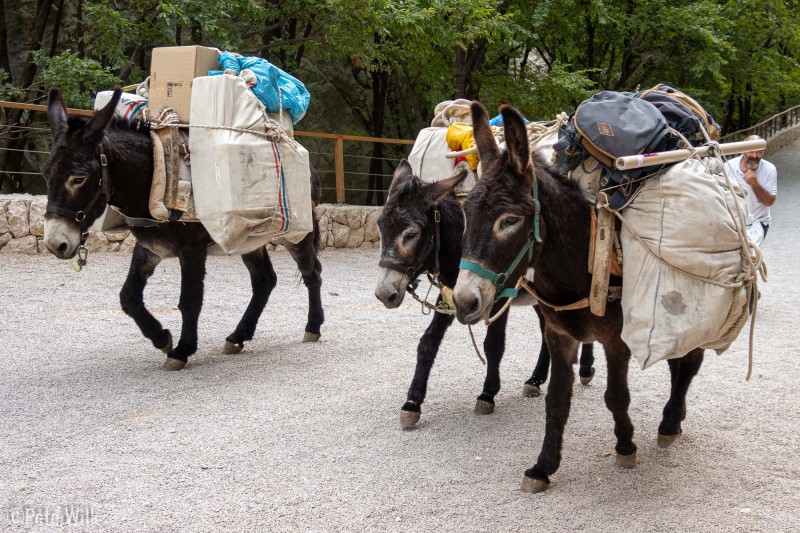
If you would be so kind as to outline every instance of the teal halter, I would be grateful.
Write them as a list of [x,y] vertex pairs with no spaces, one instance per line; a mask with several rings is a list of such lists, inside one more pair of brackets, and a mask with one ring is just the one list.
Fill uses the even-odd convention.
[[509,268],[504,273],[498,274],[489,270],[474,262],[462,259],[459,266],[460,269],[468,270],[495,284],[496,290],[495,303],[501,299],[506,298],[516,298],[518,295],[518,290],[512,287],[508,288],[505,285],[509,277],[516,269],[524,256],[527,255],[529,264],[532,260],[535,243],[542,243],[539,230],[540,222],[540,204],[538,198],[538,180],[534,179],[532,191],[535,207],[535,212],[532,221],[532,228],[528,235],[528,239],[526,243],[519,252]]

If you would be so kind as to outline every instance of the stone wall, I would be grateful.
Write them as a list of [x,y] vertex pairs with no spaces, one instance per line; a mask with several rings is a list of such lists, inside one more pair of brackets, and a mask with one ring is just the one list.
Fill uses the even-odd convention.
[[[38,254],[46,252],[43,242],[46,201],[45,196],[17,195],[0,195],[0,254],[11,253]],[[321,231],[321,250],[327,247],[340,248],[355,248],[363,246],[379,247],[380,237],[376,223],[381,207],[347,206],[324,204],[315,208]],[[136,240],[128,230],[119,231],[101,232],[90,231],[85,247],[91,252],[103,251],[112,252],[131,252]],[[281,249],[280,243],[274,242],[268,246],[272,249]]]

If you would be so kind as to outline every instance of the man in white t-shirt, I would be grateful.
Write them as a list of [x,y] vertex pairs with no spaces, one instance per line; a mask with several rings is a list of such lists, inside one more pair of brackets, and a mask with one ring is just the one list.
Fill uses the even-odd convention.
[[[763,151],[750,151],[739,157],[726,162],[727,171],[737,179],[747,193],[746,201],[752,220],[748,227],[748,234],[750,238],[756,245],[761,246],[767,233],[771,221],[770,208],[775,202],[777,194],[777,170],[773,164],[763,159]],[[762,139],[755,134],[744,139],[748,141]]]

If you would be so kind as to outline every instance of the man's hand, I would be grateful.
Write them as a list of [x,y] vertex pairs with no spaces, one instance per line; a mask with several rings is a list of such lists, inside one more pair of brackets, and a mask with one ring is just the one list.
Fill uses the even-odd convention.
[[755,171],[748,169],[744,175],[744,179],[749,186],[754,189],[759,185]]

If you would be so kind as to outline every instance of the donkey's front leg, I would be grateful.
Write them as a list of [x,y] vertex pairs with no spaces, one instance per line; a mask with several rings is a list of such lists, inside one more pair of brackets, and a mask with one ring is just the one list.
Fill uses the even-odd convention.
[[[499,369],[505,347],[506,328],[509,312],[507,310],[488,327],[484,341],[484,350],[487,362],[487,371],[482,394],[478,397],[474,410],[475,414],[490,414],[494,412],[495,403],[494,398],[499,391],[501,386]],[[503,306],[498,302],[491,311],[492,316]]]
[[187,247],[179,251],[179,260],[181,268],[181,288],[179,306],[182,318],[182,324],[181,337],[176,348],[169,352],[163,366],[164,370],[179,370],[184,367],[189,357],[196,352],[198,339],[197,332],[198,320],[203,301],[205,268],[207,256],[207,246]]
[[173,346],[172,336],[169,330],[163,328],[161,324],[146,308],[143,301],[143,293],[148,280],[161,260],[159,256],[142,247],[139,243],[134,248],[128,274],[120,293],[120,301],[122,309],[128,316],[132,317],[144,336],[150,340],[156,348],[168,353],[172,350]]
[[551,380],[545,400],[546,422],[545,435],[541,451],[535,466],[525,471],[525,476],[522,482],[522,491],[535,493],[546,490],[550,483],[549,476],[556,472],[560,464],[564,429],[569,415],[574,377],[572,365],[576,363],[578,342],[565,335],[557,333],[546,325],[545,336],[551,356]]
[[544,318],[538,305],[533,306],[537,316],[542,340],[540,346],[540,350],[532,376],[523,384],[523,396],[528,397],[538,397],[541,393],[541,386],[547,381],[550,364],[550,354],[544,336],[545,327]]
[[309,301],[308,317],[304,335],[303,342],[317,342],[321,335],[321,326],[324,321],[324,314],[321,301],[321,276],[322,266],[318,259],[318,247],[314,240],[318,238],[319,230],[315,217],[314,222],[315,233],[310,233],[299,243],[295,245],[287,241],[283,243],[296,263],[301,274],[303,281],[307,288]]
[[421,417],[421,406],[426,396],[428,379],[437,353],[446,330],[453,322],[455,316],[434,312],[431,322],[419,341],[417,352],[417,362],[413,379],[409,388],[407,399],[401,410],[400,422],[403,429],[413,429]]

